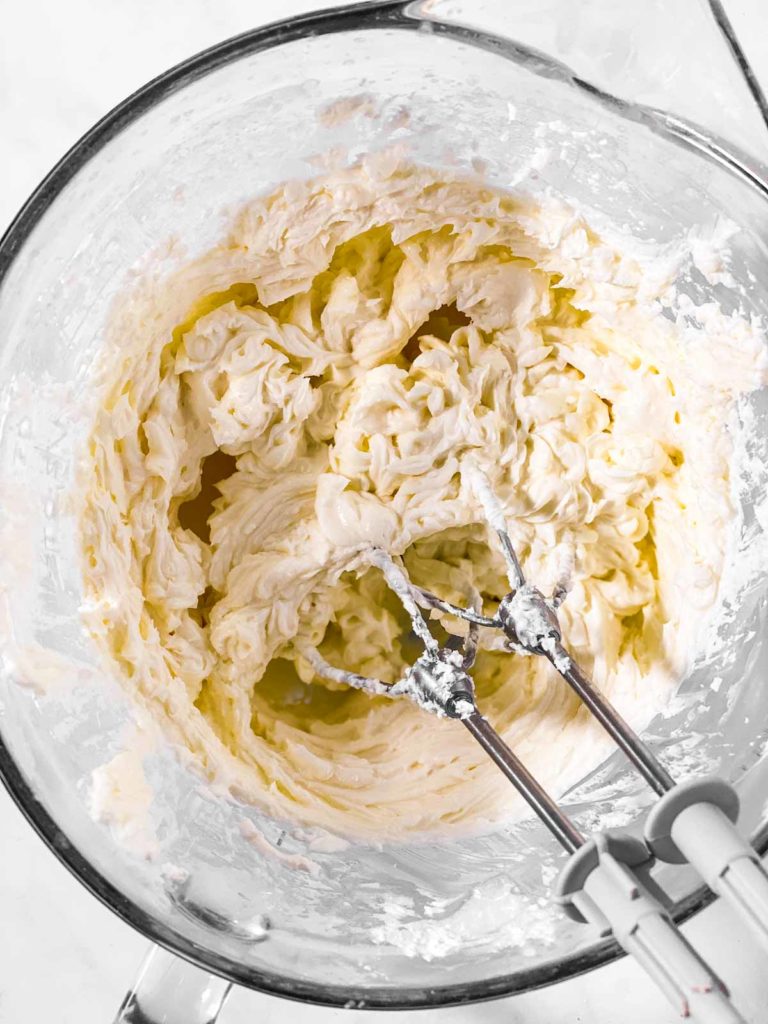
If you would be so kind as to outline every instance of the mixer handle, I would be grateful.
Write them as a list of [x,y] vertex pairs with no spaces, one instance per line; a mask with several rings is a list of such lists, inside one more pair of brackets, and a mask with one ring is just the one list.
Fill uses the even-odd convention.
[[658,801],[650,813],[645,826],[645,838],[649,848],[658,859],[671,863],[691,863],[712,891],[724,898],[751,928],[761,942],[768,946],[768,877],[755,851],[741,835],[736,826],[739,810],[739,800],[734,788],[723,779],[712,777],[691,780],[677,785]]
[[145,958],[132,988],[126,996],[113,1024],[215,1024],[231,988],[231,983],[201,970],[158,946],[153,946]]
[[744,1024],[744,1020],[732,1005],[725,986],[683,936],[642,878],[651,862],[645,844],[640,840],[610,832],[595,835],[571,857],[557,884],[557,899],[572,918],[594,924],[604,938],[612,934],[621,947],[634,958],[665,994],[681,1015],[699,1024]]

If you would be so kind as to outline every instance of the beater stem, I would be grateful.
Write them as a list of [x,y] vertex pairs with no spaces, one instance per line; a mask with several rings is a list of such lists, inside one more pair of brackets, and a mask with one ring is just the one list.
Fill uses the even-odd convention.
[[584,844],[584,839],[569,819],[536,780],[488,722],[479,712],[475,712],[463,720],[464,725],[507,778],[515,787],[556,839],[569,853],[573,853]]
[[675,781],[647,746],[596,688],[560,643],[556,641],[544,654],[621,749],[654,791],[661,796],[675,787]]

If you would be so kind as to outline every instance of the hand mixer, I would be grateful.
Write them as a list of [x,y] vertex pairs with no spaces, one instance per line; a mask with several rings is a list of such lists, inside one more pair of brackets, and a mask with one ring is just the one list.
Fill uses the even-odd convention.
[[[764,942],[768,942],[768,878],[756,854],[736,828],[739,800],[733,786],[714,776],[678,783],[594,685],[565,648],[556,612],[568,592],[562,583],[550,599],[527,582],[512,543],[501,506],[484,474],[468,460],[462,470],[477,498],[484,517],[499,540],[511,588],[492,617],[480,613],[476,600],[462,608],[414,585],[401,565],[380,548],[368,551],[370,564],[381,569],[389,587],[401,601],[425,650],[397,683],[391,685],[329,664],[315,647],[302,651],[318,675],[376,695],[410,698],[426,711],[461,722],[570,855],[556,886],[556,899],[570,918],[597,926],[602,938],[611,935],[646,970],[683,1016],[704,1024],[736,1024],[744,1020],[730,1002],[727,988],[676,927],[665,908],[671,902],[649,873],[656,860],[676,864],[689,862],[713,891],[725,898]],[[470,671],[476,656],[480,626],[501,632],[507,652],[546,657],[660,798],[646,820],[644,841],[612,829],[585,838],[477,709]],[[443,646],[432,635],[420,608],[436,609],[469,623],[465,637],[452,635]]]

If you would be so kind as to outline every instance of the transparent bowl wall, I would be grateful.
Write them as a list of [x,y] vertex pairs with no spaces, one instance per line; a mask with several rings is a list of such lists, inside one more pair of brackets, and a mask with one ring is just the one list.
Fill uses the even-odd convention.
[[[615,956],[616,948],[541,903],[562,858],[539,823],[525,820],[483,837],[311,854],[322,868],[317,878],[263,857],[239,835],[244,814],[275,842],[282,832],[280,823],[207,795],[197,775],[166,750],[150,756],[146,769],[159,790],[152,817],[161,847],[155,859],[140,858],[87,813],[91,772],[123,747],[132,712],[116,681],[105,674],[78,618],[81,588],[70,499],[75,464],[92,414],[88,381],[115,295],[125,288],[128,271],[173,237],[183,242],[185,259],[217,241],[238,204],[290,178],[318,173],[312,158],[340,146],[349,158],[398,143],[413,160],[482,175],[499,187],[551,188],[590,210],[596,222],[617,224],[641,238],[669,244],[724,214],[743,229],[733,237],[733,273],[747,291],[738,295],[690,273],[682,284],[694,297],[765,314],[768,299],[768,201],[764,190],[703,140],[694,147],[674,138],[661,119],[596,97],[547,63],[502,43],[458,30],[414,31],[414,24],[358,11],[275,32],[253,33],[189,62],[125,103],[72,152],[32,200],[0,252],[6,273],[0,293],[0,499],[3,535],[0,547],[0,622],[5,653],[2,676],[2,766],[7,782],[33,823],[86,884],[136,927],[182,955],[244,984],[318,1002],[405,1006],[488,998],[565,977]],[[766,715],[765,583],[763,576],[741,594],[734,620],[754,633],[727,647],[718,662],[686,679],[674,704],[647,729],[646,738],[678,774],[713,770],[736,782],[743,801],[743,823],[763,845],[762,814],[768,770],[762,761]],[[586,831],[603,824],[639,822],[651,798],[616,754],[565,800]],[[423,908],[442,900],[460,937],[431,960],[403,951],[410,934],[417,945],[440,931],[440,916],[424,919]],[[328,128],[317,117],[318,109],[344,95],[374,96],[378,113]],[[706,899],[690,871],[668,868],[662,878],[677,898],[681,917]],[[744,491],[745,544],[760,543],[760,524],[749,511],[752,497],[765,491],[764,469]],[[393,936],[381,928],[393,899],[409,907]],[[768,436],[764,395],[751,400],[761,438]],[[269,938],[260,942],[259,915],[270,920]],[[725,679],[717,692],[709,686],[714,673]],[[190,873],[186,887],[173,867]]]

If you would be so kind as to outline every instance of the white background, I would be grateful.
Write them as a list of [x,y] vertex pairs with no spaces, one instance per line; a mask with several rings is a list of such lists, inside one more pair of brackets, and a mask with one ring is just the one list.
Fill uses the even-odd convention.
[[[329,4],[316,0],[105,0],[0,0],[0,169],[0,228],[4,227],[37,182],[72,143],[116,103],[153,76],[198,50],[252,26]],[[0,795],[0,1024],[108,1024],[148,944],[85,892],[31,831],[4,791]],[[503,1024],[673,1024],[679,1020],[633,964],[623,961],[574,981],[505,1001],[451,1010],[424,1011],[398,1015],[304,1007],[238,989],[221,1015],[221,1024],[332,1024],[385,1024]],[[692,923],[689,934],[735,992],[737,1003],[752,1024],[768,1023],[768,970],[761,956],[723,907],[715,906]],[[768,81],[768,7],[765,0],[726,0],[726,6],[763,81]],[[616,0],[621,6],[643,0]]]

